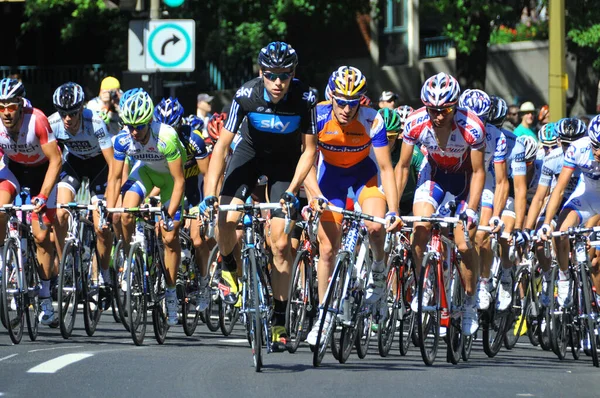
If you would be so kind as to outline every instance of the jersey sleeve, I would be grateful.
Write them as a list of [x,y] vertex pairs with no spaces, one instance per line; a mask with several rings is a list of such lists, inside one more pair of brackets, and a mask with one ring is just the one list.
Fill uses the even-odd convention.
[[101,150],[103,150],[112,147],[111,135],[109,134],[108,129],[105,123],[98,117],[94,115],[92,119],[92,126],[94,131],[94,135],[98,141]]
[[577,166],[578,162],[577,155],[577,151],[576,147],[572,144],[571,144],[566,151],[564,155],[564,167],[570,168],[571,169],[575,169]]
[[418,144],[421,129],[421,125],[418,123],[417,114],[413,112],[408,118],[405,124],[404,131],[403,140],[402,138],[403,144],[414,145]]
[[513,150],[510,165],[511,171],[512,176],[526,176],[527,172],[527,166],[525,162],[525,148],[521,141],[516,140]]
[[203,134],[197,130],[193,130],[190,135],[190,143],[193,147],[194,151],[194,158],[197,160],[203,159],[208,156],[208,152],[204,141],[201,134]]
[[385,123],[381,115],[377,112],[375,116],[371,125],[370,134],[371,139],[374,147],[383,147],[388,145],[387,132],[386,133]]
[[496,142],[494,154],[494,163],[501,163],[505,162],[508,154],[507,151],[507,144],[505,135],[500,131],[496,128]]
[[180,142],[176,132],[173,128],[163,125],[164,131],[162,128],[158,138],[158,142],[157,146],[160,152],[164,155],[167,162],[172,162],[180,158],[184,161],[186,157],[181,142]]
[[40,111],[34,108],[35,120],[34,124],[35,134],[38,138],[40,145],[44,145],[50,142],[55,141],[55,136],[45,115]]
[[248,112],[244,109],[244,100],[247,96],[244,86],[242,86],[236,93],[235,97],[233,98],[227,118],[225,123],[224,128],[231,132],[236,133]]
[[125,161],[129,142],[128,132],[122,132],[115,137],[114,142],[114,159],[120,161]]

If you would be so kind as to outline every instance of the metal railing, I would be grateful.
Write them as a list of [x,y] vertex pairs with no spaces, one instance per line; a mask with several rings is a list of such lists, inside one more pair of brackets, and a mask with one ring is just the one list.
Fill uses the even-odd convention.
[[454,45],[454,41],[444,36],[436,36],[438,37],[425,38],[421,39],[420,44],[420,58],[422,59],[440,57],[446,57],[448,54],[448,49]]

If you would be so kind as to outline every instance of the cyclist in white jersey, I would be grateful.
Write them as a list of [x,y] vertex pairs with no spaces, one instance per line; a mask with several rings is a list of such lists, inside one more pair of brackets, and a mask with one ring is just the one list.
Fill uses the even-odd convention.
[[[186,152],[178,138],[177,132],[170,126],[152,121],[154,106],[148,93],[141,89],[133,89],[123,94],[125,98],[121,107],[121,118],[125,127],[115,140],[114,155],[115,172],[120,175],[126,158],[131,157],[135,163],[126,182],[121,189],[124,207],[137,207],[155,186],[160,189],[161,204],[166,208],[169,218],[161,221],[163,242],[165,246],[164,257],[166,270],[165,277],[166,282],[165,297],[167,312],[167,322],[170,327],[178,323],[178,302],[176,292],[176,280],[181,258],[181,247],[179,239],[179,231],[185,184],[183,166],[186,160]],[[130,214],[123,214],[121,218],[124,246],[126,253],[135,228],[134,217]]]
[[[566,190],[576,169],[581,170],[581,176],[575,189],[569,197],[560,211],[557,227],[560,231],[565,231],[571,227],[586,223],[600,210],[600,147],[591,138],[596,139],[595,130],[590,128],[587,137],[580,138],[571,143],[564,155],[564,163],[556,184],[548,202],[543,225],[538,232],[542,239],[547,240],[552,229],[551,223],[554,217],[559,211]],[[569,306],[572,301],[569,279],[568,266],[570,247],[568,236],[555,240],[555,249],[559,266],[558,294],[557,301],[559,306]],[[575,119],[572,121],[564,122],[566,127],[573,131],[572,136],[582,130],[582,126],[586,126],[580,120]]]
[[[114,208],[120,181],[119,176],[113,175],[114,170],[111,166],[114,154],[111,137],[105,124],[93,111],[83,108],[84,100],[84,93],[81,86],[72,82],[64,84],[57,88],[53,96],[53,103],[57,111],[49,117],[49,122],[57,140],[67,151],[64,156],[63,166],[58,185],[58,203],[68,203],[73,201],[81,185],[83,178],[88,177],[92,205],[106,196],[106,205]],[[112,242],[112,237],[108,226],[99,226],[99,212],[93,212],[94,225],[100,228],[96,231],[97,239],[96,244],[101,264],[101,273],[105,289],[101,289],[101,299],[106,298],[110,281],[109,267]],[[58,209],[55,228],[57,249],[59,257],[61,257],[68,228],[68,219],[69,215],[67,209]],[[106,309],[109,301],[105,300],[102,308]]]

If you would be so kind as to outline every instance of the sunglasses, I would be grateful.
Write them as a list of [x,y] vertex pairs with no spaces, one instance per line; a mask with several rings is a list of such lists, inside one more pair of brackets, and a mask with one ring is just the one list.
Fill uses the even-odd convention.
[[344,108],[348,106],[351,108],[357,107],[360,103],[360,98],[348,100],[348,99],[341,98],[334,96],[332,96],[336,103],[339,107]]
[[7,110],[10,112],[14,112],[18,109],[19,105],[19,103],[11,103],[7,104],[0,104],[0,112],[4,112]]
[[148,123],[144,123],[146,124],[132,125],[127,125],[127,126],[130,130],[133,129],[139,131],[143,130],[147,125],[148,127]]
[[71,111],[63,111],[59,110],[58,112],[61,117],[63,118],[67,116],[74,116],[81,110],[79,109]]
[[293,74],[293,72],[274,73],[274,72],[267,71],[263,71],[263,76],[267,78],[267,79],[271,81],[277,81],[275,80],[279,79],[282,81],[286,81],[286,80],[290,79]]
[[449,114],[453,111],[454,107],[439,108],[427,107],[427,111],[434,114],[448,115]]

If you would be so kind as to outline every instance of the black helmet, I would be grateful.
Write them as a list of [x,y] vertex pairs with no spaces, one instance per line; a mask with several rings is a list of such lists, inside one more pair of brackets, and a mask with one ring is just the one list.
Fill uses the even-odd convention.
[[298,57],[296,51],[291,46],[284,42],[272,42],[260,50],[258,57],[258,64],[263,69],[288,68],[295,69],[298,63]]
[[564,118],[557,122],[556,129],[558,136],[562,142],[569,143],[573,142],[585,136],[587,132],[586,126],[584,122],[577,118]]
[[85,97],[82,87],[78,83],[68,82],[58,87],[55,91],[53,97],[53,104],[57,110],[67,112],[80,109],[83,105]]

